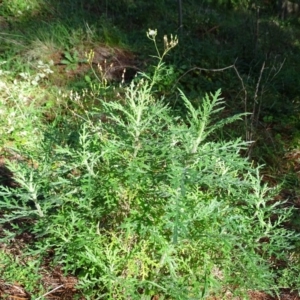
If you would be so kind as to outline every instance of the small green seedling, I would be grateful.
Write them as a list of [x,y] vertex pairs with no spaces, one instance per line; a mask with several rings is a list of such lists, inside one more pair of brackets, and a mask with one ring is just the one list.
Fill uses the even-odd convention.
[[64,53],[64,57],[60,62],[61,64],[66,65],[66,70],[68,71],[72,70],[76,70],[79,64],[82,63],[86,62],[86,59],[80,59],[77,51],[75,51],[72,53],[65,51]]

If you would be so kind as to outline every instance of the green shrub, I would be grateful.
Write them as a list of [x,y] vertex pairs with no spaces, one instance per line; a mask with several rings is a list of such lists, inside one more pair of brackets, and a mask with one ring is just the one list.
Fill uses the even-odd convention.
[[[76,274],[80,281],[79,285],[87,299],[148,299],[158,294],[164,299],[201,299],[213,294],[221,295],[229,291],[233,294],[244,294],[250,289],[270,291],[279,288],[276,284],[281,272],[277,265],[277,260],[288,263],[296,235],[282,226],[292,212],[273,200],[278,190],[262,184],[258,169],[239,154],[249,145],[239,139],[230,141],[212,140],[212,133],[226,124],[240,119],[241,115],[219,120],[218,115],[222,110],[224,103],[220,97],[220,91],[205,96],[200,107],[196,109],[181,91],[181,100],[187,112],[186,117],[178,116],[153,92],[164,55],[173,47],[167,47],[162,55],[157,51],[159,63],[153,77],[144,76],[127,86],[122,100],[107,102],[99,99],[100,105],[80,115],[75,113],[77,130],[72,119],[69,124],[73,129],[72,133],[61,126],[49,128],[44,134],[44,141],[37,146],[34,152],[27,154],[35,165],[8,163],[18,185],[15,189],[1,187],[0,207],[3,214],[2,223],[26,220],[26,228],[36,236],[36,241],[31,247],[37,253],[46,255],[50,249],[54,254],[53,263],[62,265],[65,272]],[[148,37],[155,42],[155,31],[149,31]]]
[[3,62],[0,71],[0,132],[1,138],[0,143],[0,147],[9,147],[13,144],[16,146],[23,146],[26,148],[33,149],[41,140],[43,135],[42,130],[43,125],[41,118],[45,109],[41,106],[48,105],[51,103],[49,92],[42,90],[38,85],[46,80],[49,75],[53,72],[51,69],[51,64],[46,64],[40,61],[39,61],[36,67],[38,71],[33,75],[28,71],[18,73],[14,79],[11,80],[12,72],[3,70],[1,69],[6,67],[6,62]]

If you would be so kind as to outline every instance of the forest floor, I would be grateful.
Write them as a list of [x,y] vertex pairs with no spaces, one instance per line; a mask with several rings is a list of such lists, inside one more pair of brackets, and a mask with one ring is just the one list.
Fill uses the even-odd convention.
[[[85,40],[91,30],[86,22],[86,31],[80,37],[80,30],[77,36],[72,36],[68,33],[67,38],[63,39],[62,45],[70,43],[70,46],[65,48],[61,47],[51,48],[51,43],[46,42],[39,48],[25,51],[26,47],[21,45],[20,54],[16,54],[14,49],[8,41],[7,50],[3,45],[3,54],[6,50],[9,59],[4,59],[14,61],[18,55],[23,56],[19,67],[16,60],[16,65],[22,71],[23,64],[27,67],[24,61],[31,61],[28,57],[33,56],[32,61],[28,65],[35,63],[39,58],[47,62],[52,61],[55,74],[49,74],[49,78],[47,78],[52,86],[50,87],[61,88],[66,90],[70,87],[75,89],[82,85],[88,85],[90,80],[89,76],[92,77],[91,67],[97,69],[98,75],[104,75],[100,78],[106,85],[106,80],[114,80],[120,83],[124,78],[122,78],[124,69],[127,69],[127,74],[129,78],[124,79],[129,81],[139,69],[140,65],[147,66],[147,61],[141,61],[136,63],[134,54],[126,49],[122,49],[122,43],[108,47],[103,43]],[[20,282],[12,280],[4,280],[1,275],[1,270],[2,266],[0,262],[0,299],[17,300],[37,300],[46,299],[65,300],[78,299],[82,300],[86,299],[77,286],[79,280],[76,276],[64,274],[63,270],[63,266],[58,265],[54,266],[51,263],[51,252],[48,259],[44,259],[43,267],[38,271],[40,276],[40,284],[47,293],[37,299],[33,299],[30,292],[24,286],[24,282]],[[218,15],[212,11],[210,18],[205,15],[201,24],[194,23],[195,30],[199,27],[197,35],[193,33],[197,42],[202,39],[202,44],[192,44],[187,48],[192,54],[183,55],[187,62],[176,62],[181,67],[179,75],[185,74],[196,65],[201,65],[213,67],[215,66],[209,62],[209,56],[205,58],[205,52],[210,53],[210,51],[202,51],[203,59],[195,62],[188,63],[189,57],[193,57],[197,58],[193,51],[198,55],[200,47],[205,47],[205,37],[212,49],[219,47],[220,44],[224,42],[224,47],[228,44],[228,49],[234,48],[230,46],[231,39],[235,42],[231,35],[236,39],[243,35],[236,31],[236,25],[224,29]],[[272,174],[272,170],[263,173],[263,181],[273,186],[278,184],[279,178],[291,173],[300,181],[300,150],[293,150],[281,157],[275,157],[275,161],[274,165],[278,165],[280,170],[280,174]],[[23,232],[22,234],[15,236],[13,240],[8,244],[0,243],[0,251],[11,256],[25,266],[27,262],[23,261],[22,254],[27,245],[31,244],[35,238],[32,233]],[[6,159],[16,161],[23,158],[14,157],[9,154],[3,154],[3,150],[5,146],[0,145],[0,181],[3,186],[13,188],[17,186],[13,179],[13,174],[4,163]],[[199,90],[209,88],[216,91],[218,85],[212,86],[211,82],[218,82],[215,72],[206,71],[201,74],[191,72],[191,77],[188,77],[186,85],[192,84],[192,90],[196,87],[200,86],[199,81],[205,86]],[[277,299],[288,300],[300,300],[300,296],[299,292],[282,289],[278,296],[272,296],[260,291],[248,291],[247,293],[250,300],[273,300]],[[292,180],[291,187],[283,189],[277,200],[291,200],[286,203],[300,210],[300,196],[294,189]],[[227,83],[228,87],[228,94],[237,89],[240,83],[236,78],[236,83],[232,87],[227,82],[233,82],[231,75],[224,75],[219,78],[221,86]],[[107,43],[114,38],[115,28],[103,22],[102,28],[103,34],[107,40]],[[9,37],[11,24],[5,18],[0,15],[0,31],[7,30]],[[249,93],[257,96],[260,81],[253,78],[253,86]],[[272,33],[281,37],[277,31],[280,28],[273,22],[268,22],[268,29]],[[264,126],[272,138],[272,143],[277,144],[275,137],[278,132],[272,132],[272,128],[268,124]],[[242,299],[234,296],[230,291],[224,291],[222,299],[239,300]],[[287,79],[282,85],[278,85],[280,89],[284,85],[284,92],[288,94],[288,92],[292,93],[293,89],[289,88],[288,83],[294,81]],[[272,119],[281,118],[281,106],[278,113],[266,110],[270,115],[265,114]],[[85,60],[86,52],[91,50],[93,51],[93,58],[89,63]],[[174,82],[164,82],[162,79],[162,90],[172,87]],[[4,236],[4,229],[12,229],[11,225],[5,224],[0,230],[0,238]],[[247,34],[244,41],[241,37],[241,49],[247,49]],[[262,156],[268,156],[268,152],[263,149],[259,151],[255,158]],[[222,61],[222,56],[218,54],[218,61],[223,67],[227,64],[226,60]],[[140,56],[149,54],[142,53],[149,45],[145,43],[140,50]],[[159,300],[166,299],[159,295],[153,295],[151,300]],[[41,79],[41,91],[47,88],[48,80],[43,83]],[[281,98],[277,94],[270,96],[270,102],[273,106],[273,99]],[[285,143],[284,134],[281,133],[279,141]],[[23,220],[18,220],[15,225],[22,227]],[[264,140],[263,135],[258,132],[258,140]],[[212,59],[215,64],[214,50],[211,55]],[[35,92],[34,89],[28,96],[30,99]],[[288,75],[293,79],[294,73],[291,71]],[[272,54],[272,47],[277,43],[272,43],[270,47],[270,51]],[[219,298],[208,297],[209,299],[216,300],[222,300]],[[231,96],[234,101],[241,98]],[[267,87],[269,83],[267,77],[265,84]],[[263,84],[261,94],[265,93]],[[76,42],[73,46],[72,42],[72,37]],[[236,111],[240,111],[240,107],[237,105]],[[139,27],[132,22],[131,26]],[[105,31],[106,25],[110,30]],[[286,144],[292,143],[287,139]],[[9,143],[14,139],[10,137]],[[292,84],[297,87],[297,82]],[[16,32],[22,32],[23,28]],[[180,57],[180,51],[176,54]],[[226,51],[224,51],[224,57],[226,57]],[[195,93],[199,93],[199,91],[195,89]],[[290,123],[285,126],[293,126]],[[133,17],[131,22],[136,21]],[[295,98],[294,102],[300,101]],[[245,20],[245,27],[248,24]],[[135,40],[138,41],[138,34]],[[286,226],[293,226],[290,223]],[[224,93],[226,96],[226,86]],[[275,151],[273,148],[269,152]],[[46,49],[45,53],[41,50]],[[276,69],[275,64],[272,68]],[[48,22],[52,21],[50,17]],[[18,74],[19,70],[14,72]],[[166,92],[166,98],[169,93]],[[81,46],[86,43],[85,47]],[[242,26],[240,30],[244,30]],[[133,74],[129,74],[131,70]],[[298,74],[296,69],[295,74]],[[286,76],[283,78],[290,78]]]

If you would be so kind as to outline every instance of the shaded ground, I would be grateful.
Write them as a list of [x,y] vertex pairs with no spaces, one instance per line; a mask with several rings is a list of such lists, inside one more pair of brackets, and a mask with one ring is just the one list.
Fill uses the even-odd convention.
[[[78,292],[76,288],[77,280],[74,276],[64,276],[60,268],[58,267],[51,271],[47,270],[42,270],[43,275],[42,279],[42,283],[48,292],[43,295],[41,299],[60,299],[69,300],[74,299],[76,294],[76,299],[86,299],[82,296],[80,296],[80,292]],[[0,295],[1,299],[7,299],[11,300],[16,299],[20,300],[22,299],[26,300],[28,299],[32,299],[31,295],[18,283],[10,284],[0,279]]]
[[[43,285],[47,288],[48,292],[43,295],[45,299],[53,300],[60,299],[66,300],[77,299],[83,300],[86,299],[83,295],[80,295],[80,292],[76,290],[77,279],[72,276],[64,276],[60,268],[57,268],[50,273],[44,269],[45,274],[43,277]],[[1,299],[16,300],[27,300],[32,299],[29,293],[19,284],[11,284],[7,283],[0,279],[0,295]],[[279,298],[271,296],[263,292],[255,291],[250,291],[248,294],[250,300],[279,300],[277,299],[286,300],[300,300],[299,295],[295,292],[291,292],[287,290],[282,290],[279,296]],[[239,297],[233,297],[229,294],[225,294],[223,299],[243,300]],[[158,300],[160,299],[159,295],[156,295],[151,298],[151,300]],[[214,300],[219,300],[221,299],[215,298],[211,298]]]

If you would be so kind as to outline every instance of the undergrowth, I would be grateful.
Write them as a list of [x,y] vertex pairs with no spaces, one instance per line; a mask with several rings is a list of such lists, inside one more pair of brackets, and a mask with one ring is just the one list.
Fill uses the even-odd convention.
[[[160,94],[157,88],[168,67],[162,60],[177,43],[177,37],[165,38],[163,53],[156,45],[156,30],[149,30],[147,36],[154,45],[158,62],[152,75],[141,73],[111,101],[107,101],[103,92],[107,87],[107,81],[100,81],[93,86],[92,93],[72,94],[62,110],[57,110],[48,124],[42,121],[41,112],[29,101],[27,105],[19,104],[24,99],[17,93],[25,82],[34,91],[35,82],[44,79],[24,76],[10,84],[11,89],[4,89],[5,97],[1,113],[8,117],[1,121],[8,134],[14,133],[14,147],[3,146],[14,152],[15,159],[6,162],[15,182],[14,187],[0,186],[1,230],[1,244],[10,245],[18,235],[26,233],[32,235],[31,242],[15,256],[12,264],[10,253],[1,248],[0,265],[7,270],[0,277],[11,283],[16,273],[23,270],[16,279],[24,284],[33,297],[43,297],[45,290],[40,285],[40,278],[28,275],[46,260],[54,266],[59,265],[66,274],[76,275],[79,280],[78,288],[87,299],[150,299],[157,294],[162,299],[203,299],[209,296],[246,295],[248,290],[261,290],[276,294],[280,288],[299,288],[299,254],[293,249],[299,235],[285,227],[294,210],[282,201],[273,201],[280,187],[271,187],[261,181],[260,169],[240,155],[249,148],[250,143],[239,138],[229,139],[216,139],[215,133],[228,124],[242,124],[245,113],[220,118],[225,104],[220,91],[205,94],[196,107],[182,91],[178,90],[180,104],[186,111],[185,115],[172,110]],[[97,105],[86,107],[86,101],[97,98]],[[23,134],[19,124],[26,124]],[[16,119],[13,130],[10,119]],[[36,123],[27,121],[36,116]],[[9,84],[2,80],[2,87]]]

